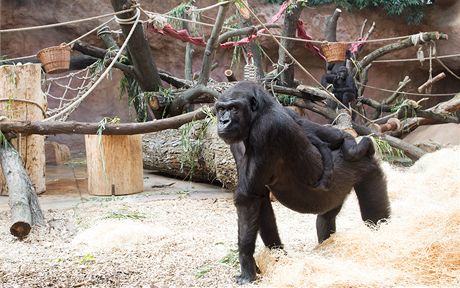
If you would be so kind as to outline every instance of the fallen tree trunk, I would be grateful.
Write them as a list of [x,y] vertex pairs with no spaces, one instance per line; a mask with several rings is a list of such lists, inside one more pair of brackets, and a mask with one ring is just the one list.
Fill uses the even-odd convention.
[[158,171],[158,172],[183,179],[187,179],[204,182],[213,182],[218,181],[225,187],[229,189],[235,189],[237,181],[236,167],[228,145],[223,142],[217,135],[216,129],[215,125],[209,124],[207,120],[201,120],[183,126],[176,130],[171,130],[163,131],[152,134],[144,134],[143,139],[144,168]]
[[11,211],[12,226],[10,228],[11,234],[21,239],[28,235],[33,225],[42,225],[44,222],[43,214],[39,205],[38,199],[31,182],[23,166],[21,159],[18,154],[10,144],[2,145],[0,147],[0,161],[8,188],[9,196],[9,204]]

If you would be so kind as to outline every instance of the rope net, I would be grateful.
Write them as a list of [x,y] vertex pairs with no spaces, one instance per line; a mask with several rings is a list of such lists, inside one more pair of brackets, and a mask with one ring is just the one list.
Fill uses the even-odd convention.
[[42,83],[42,90],[45,94],[48,100],[48,108],[46,112],[46,118],[52,118],[56,121],[66,121],[70,114],[77,108],[79,103],[81,103],[85,94],[94,84],[100,76],[102,70],[98,68],[99,62],[95,62],[84,69],[63,76],[55,77],[45,77]]

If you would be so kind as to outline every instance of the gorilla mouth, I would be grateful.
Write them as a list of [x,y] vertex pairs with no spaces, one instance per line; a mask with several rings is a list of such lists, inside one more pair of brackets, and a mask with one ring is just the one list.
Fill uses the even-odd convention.
[[225,143],[230,144],[231,144],[242,141],[238,138],[238,134],[236,130],[236,132],[228,131],[228,129],[224,130],[218,130],[218,135]]

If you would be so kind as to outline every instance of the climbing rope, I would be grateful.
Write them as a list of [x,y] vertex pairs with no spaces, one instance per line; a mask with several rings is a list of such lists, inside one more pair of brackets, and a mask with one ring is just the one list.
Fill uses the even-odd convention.
[[457,94],[459,93],[450,93],[430,94],[417,93],[407,92],[403,92],[394,90],[386,89],[369,85],[361,83],[358,81],[356,81],[356,84],[364,87],[372,89],[390,93],[399,93],[408,95],[419,96],[438,97],[449,96],[453,96]]
[[24,31],[28,31],[33,30],[51,28],[56,27],[88,21],[89,21],[107,17],[121,14],[132,11],[133,7],[128,9],[116,12],[104,14],[102,15],[85,18],[74,20],[69,21],[50,24],[37,26],[26,27],[18,28],[4,29],[0,30],[0,34],[2,33],[6,33]]
[[[76,108],[74,105],[72,109],[67,109],[65,113],[60,113],[65,109],[85,94],[88,89],[93,85],[100,73],[97,68],[98,63],[96,62],[82,70],[59,77],[51,77],[44,80],[43,91],[48,99],[53,99],[56,101],[49,101],[49,105],[53,105],[56,107],[48,107],[46,114],[47,117],[54,117],[54,119],[59,118],[60,121],[65,121],[68,117]],[[60,91],[60,96],[56,96],[51,93],[51,91]]]
[[99,77],[95,83],[81,96],[59,112],[43,121],[50,121],[69,114],[69,112],[75,110],[78,105],[89,95],[108,74],[111,70],[113,66],[118,60],[130,39],[140,19],[140,14],[139,9],[136,9],[135,18],[131,17],[132,18],[125,19],[119,22],[121,25],[133,24],[130,31],[125,40],[110,64],[105,70]]

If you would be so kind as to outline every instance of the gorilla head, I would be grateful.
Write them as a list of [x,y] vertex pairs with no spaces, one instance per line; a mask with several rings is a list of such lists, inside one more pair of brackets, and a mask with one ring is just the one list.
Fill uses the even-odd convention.
[[228,144],[244,141],[248,138],[251,127],[260,113],[260,109],[263,108],[264,110],[268,108],[273,104],[270,96],[264,95],[265,91],[257,85],[248,85],[249,82],[242,81],[237,84],[231,89],[231,93],[225,92],[222,95],[215,104],[216,113],[218,121],[217,128],[218,136],[224,140]]

